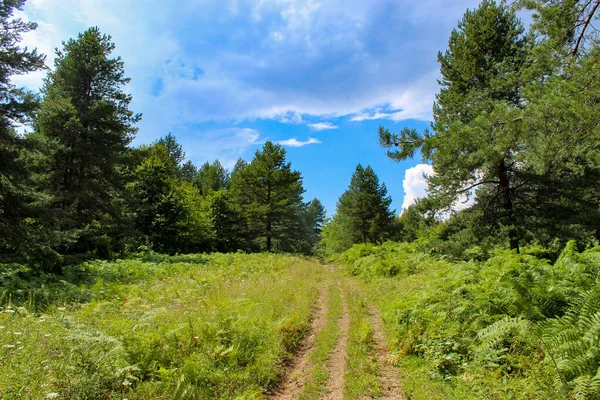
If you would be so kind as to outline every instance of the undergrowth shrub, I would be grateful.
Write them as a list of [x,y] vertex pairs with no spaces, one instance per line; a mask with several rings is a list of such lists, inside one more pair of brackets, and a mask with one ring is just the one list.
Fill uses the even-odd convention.
[[[600,352],[598,345],[600,337],[600,247],[579,252],[574,242],[569,242],[553,263],[545,256],[550,253],[538,248],[526,249],[520,254],[506,250],[494,250],[484,261],[474,257],[469,261],[449,262],[421,251],[417,244],[389,243],[380,246],[364,245],[353,247],[338,258],[347,266],[349,274],[364,278],[372,295],[381,307],[387,323],[394,333],[395,349],[401,357],[419,357],[429,363],[431,374],[439,379],[468,385],[482,396],[517,398],[547,398],[574,397],[588,399],[600,399]],[[484,382],[506,382],[491,387]]]
[[138,368],[129,362],[125,349],[120,341],[103,333],[80,329],[74,329],[72,333],[66,336],[62,351],[63,362],[56,364],[57,368],[53,372],[56,377],[55,385],[58,392],[67,398],[103,399],[120,396],[128,390],[138,379]]
[[437,262],[437,260],[433,260],[418,250],[415,244],[387,242],[379,246],[371,244],[362,244],[356,245],[340,255],[337,261],[349,266],[349,270],[352,275],[359,275],[365,277],[374,277],[378,276],[391,277],[398,275],[403,276],[416,273],[422,270],[425,261]]
[[541,324],[539,331],[549,354],[556,366],[556,374],[555,385],[560,388],[572,398],[585,399],[600,399],[600,283],[596,283],[591,289],[576,296],[571,307],[562,318],[550,319]]

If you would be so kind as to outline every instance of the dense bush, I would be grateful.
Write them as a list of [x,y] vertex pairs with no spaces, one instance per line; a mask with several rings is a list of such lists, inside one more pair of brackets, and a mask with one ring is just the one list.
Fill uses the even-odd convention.
[[[485,261],[450,262],[437,259],[419,251],[417,244],[389,243],[380,246],[356,245],[340,256],[340,261],[348,266],[349,273],[367,280],[371,293],[382,308],[388,325],[393,331],[399,355],[426,360],[433,375],[451,382],[472,382],[472,388],[483,394],[523,398],[556,397],[558,393],[594,400],[600,396],[600,353],[597,349],[600,325],[600,247],[578,252],[574,241],[568,244],[554,263],[532,254],[544,254],[538,249],[525,250],[520,254],[506,250],[497,250]],[[499,384],[487,387],[482,382],[492,379]]]

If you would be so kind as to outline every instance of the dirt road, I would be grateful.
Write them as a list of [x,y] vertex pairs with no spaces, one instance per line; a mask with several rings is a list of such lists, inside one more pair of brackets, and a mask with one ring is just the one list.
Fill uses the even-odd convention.
[[[346,389],[348,379],[360,380],[360,376],[350,376],[347,370],[349,353],[349,347],[356,344],[349,340],[351,330],[356,329],[359,322],[354,320],[349,310],[358,301],[365,301],[364,296],[356,296],[357,285],[341,272],[340,268],[333,266],[326,266],[332,275],[323,282],[323,287],[314,306],[311,326],[297,353],[283,376],[282,384],[264,398],[275,400],[310,399],[338,400],[349,399],[403,399],[397,370],[389,361],[387,342],[384,332],[382,319],[379,310],[372,304],[366,305],[366,320],[372,333],[369,354],[376,364],[377,383],[360,395]],[[348,286],[354,287],[353,294],[348,293]]]

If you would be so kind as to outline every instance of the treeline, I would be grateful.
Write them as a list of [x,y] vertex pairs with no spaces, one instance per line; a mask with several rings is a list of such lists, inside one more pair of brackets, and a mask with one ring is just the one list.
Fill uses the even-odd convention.
[[[380,126],[379,135],[381,145],[388,149],[388,158],[399,161],[410,159],[420,153],[424,162],[431,164],[435,173],[428,177],[428,194],[403,212],[397,223],[397,238],[409,242],[419,240],[440,255],[469,259],[471,255],[468,250],[477,245],[482,258],[494,247],[508,247],[517,251],[523,246],[542,245],[557,254],[569,240],[575,240],[582,248],[597,244],[600,237],[600,47],[595,24],[600,13],[600,2],[524,0],[509,4],[485,0],[476,9],[468,11],[450,35],[447,50],[438,54],[441,75],[439,92],[433,107],[434,120],[430,128],[421,132],[407,127],[395,134]],[[382,237],[355,237],[345,242],[336,241],[338,250],[348,248],[351,243],[380,242]],[[524,8],[532,12],[533,22],[527,31],[516,15],[517,10]],[[344,220],[346,214],[341,197],[334,222]]]
[[[44,69],[45,56],[18,46],[22,34],[35,29],[36,25],[13,18],[14,10],[22,8],[24,0],[7,0],[0,3],[0,190],[0,257],[5,261],[27,262],[41,270],[59,272],[62,265],[85,258],[109,258],[142,249],[172,254],[180,252],[276,251],[312,254],[318,241],[325,211],[319,201],[304,202],[301,174],[292,169],[281,146],[267,142],[250,163],[240,160],[230,173],[217,161],[197,167],[185,158],[184,149],[170,133],[153,144],[136,147],[129,146],[137,132],[136,124],[142,116],[130,110],[131,96],[124,90],[130,79],[125,76],[123,60],[111,55],[115,48],[109,36],[92,27],[64,44],[57,54],[53,69],[47,74],[40,96],[11,85],[10,76]],[[17,134],[18,127],[29,124],[33,129],[29,134]]]

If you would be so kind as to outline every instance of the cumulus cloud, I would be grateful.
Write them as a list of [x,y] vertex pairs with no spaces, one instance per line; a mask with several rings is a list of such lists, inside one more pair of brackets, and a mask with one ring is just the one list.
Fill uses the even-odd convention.
[[319,131],[326,130],[338,129],[339,127],[329,122],[320,122],[316,123],[308,124],[308,126],[315,130]]
[[311,144],[319,144],[322,142],[317,139],[313,138],[309,138],[308,140],[303,142],[299,141],[295,138],[290,138],[292,139],[281,140],[276,143],[280,144],[284,146],[295,147],[300,147]]
[[[405,194],[402,206],[403,211],[420,198],[425,197],[428,185],[425,176],[431,176],[434,172],[432,166],[427,164],[419,164],[414,167],[410,168],[405,171],[405,176],[403,182],[403,187]],[[475,190],[471,190],[471,191],[460,196],[453,202],[451,208],[446,212],[441,214],[440,216],[443,220],[449,218],[452,214],[471,207],[474,203]],[[470,186],[467,183],[465,187]]]
[[402,206],[402,210],[408,208],[416,199],[424,197],[426,194],[427,186],[427,182],[424,175],[433,175],[433,169],[431,165],[425,164],[419,164],[414,167],[410,168],[405,171],[405,176],[403,182],[403,187],[405,194]]
[[[104,32],[111,34],[117,46],[116,53],[124,58],[127,75],[133,78],[128,88],[134,96],[133,110],[144,113],[140,134],[151,140],[179,126],[210,121],[241,121],[262,118],[298,123],[332,117],[351,116],[357,121],[368,119],[430,119],[438,68],[435,54],[446,47],[446,38],[466,8],[476,6],[479,0],[456,0],[449,12],[443,0],[379,0],[375,1],[349,0],[342,7],[337,0],[227,0],[216,2],[182,0],[176,3],[154,0],[139,1],[133,0],[29,0],[25,7],[26,17],[40,24],[39,30],[26,36],[26,45],[46,51],[51,65],[53,48],[91,26],[97,25]],[[40,86],[43,73],[20,78],[20,82],[34,89]]]

